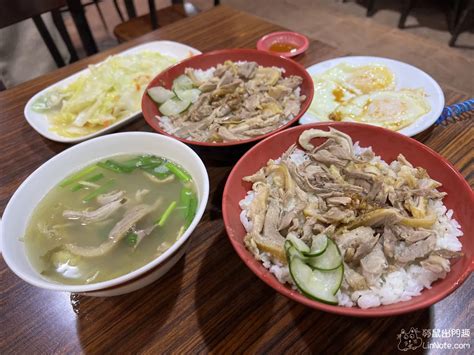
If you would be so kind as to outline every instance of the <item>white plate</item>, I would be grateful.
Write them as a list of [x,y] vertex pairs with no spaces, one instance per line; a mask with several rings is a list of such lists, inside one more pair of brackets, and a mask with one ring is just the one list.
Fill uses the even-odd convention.
[[[343,62],[355,65],[364,65],[377,63],[385,65],[394,73],[396,82],[396,90],[404,88],[413,89],[421,88],[425,91],[431,110],[426,114],[418,119],[410,125],[398,131],[398,132],[407,136],[413,136],[429,128],[440,116],[444,107],[445,101],[443,92],[437,82],[430,76],[421,70],[411,65],[395,60],[380,57],[358,56],[349,56],[328,60],[314,65],[307,68],[308,73],[311,75],[319,74]],[[303,124],[313,123],[322,121],[307,111],[300,119],[298,123]]]
[[[63,137],[49,130],[49,123],[45,114],[39,113],[32,110],[32,104],[38,97],[44,94],[49,90],[53,88],[66,85],[72,82],[80,75],[90,70],[86,68],[42,90],[32,97],[27,103],[24,110],[24,114],[28,123],[41,135],[51,140],[64,143],[76,143],[109,132],[116,130],[140,116],[141,110],[117,122],[110,126],[85,136],[72,138]],[[120,55],[138,53],[147,50],[160,52],[158,53],[169,56],[180,61],[195,55],[202,54],[199,50],[177,42],[169,41],[153,41],[136,46],[114,55]]]

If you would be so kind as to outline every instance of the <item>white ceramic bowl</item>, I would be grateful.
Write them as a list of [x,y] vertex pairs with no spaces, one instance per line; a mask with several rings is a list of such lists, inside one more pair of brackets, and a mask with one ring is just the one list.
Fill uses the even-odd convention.
[[[3,215],[2,232],[2,251],[4,259],[11,270],[21,278],[31,284],[43,288],[53,290],[88,294],[94,296],[112,296],[130,292],[146,286],[166,273],[180,258],[184,254],[189,243],[189,237],[199,222],[203,214],[207,203],[209,192],[209,180],[205,166],[197,154],[190,148],[184,144],[172,138],[154,133],[136,132],[127,132],[108,135],[90,140],[77,145],[66,150],[49,160],[32,173],[19,187],[9,202]],[[66,285],[46,279],[31,266],[26,254],[24,244],[20,239],[24,234],[30,216],[42,198],[65,177],[77,170],[92,163],[114,155],[123,154],[142,154],[145,153],[165,157],[183,166],[191,175],[196,185],[199,202],[196,215],[186,232],[162,255],[137,270],[111,280],[87,285]]]

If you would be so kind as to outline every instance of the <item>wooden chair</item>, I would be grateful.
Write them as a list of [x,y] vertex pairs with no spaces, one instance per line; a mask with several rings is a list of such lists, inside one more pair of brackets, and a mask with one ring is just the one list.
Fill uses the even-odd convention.
[[[99,3],[103,0],[91,0],[91,1],[84,3],[83,2],[83,7],[91,6],[93,5],[96,9],[97,11],[103,26],[104,26],[105,31],[108,31],[108,27],[103,13],[101,9]],[[66,8],[64,11],[68,11]],[[121,14],[122,13],[119,13],[119,17]]]
[[[462,10],[465,8],[465,0],[451,0],[451,7],[448,16],[448,27],[451,32],[453,32],[459,22]],[[405,28],[405,24],[408,16],[412,9],[416,6],[417,0],[403,0],[401,10],[398,26],[401,29]],[[375,12],[375,0],[368,0],[367,7],[367,16],[372,16]]]
[[[80,0],[66,0],[67,6],[73,20],[78,31],[84,49],[89,56],[98,52],[97,46],[94,39],[86,18],[84,8]],[[41,0],[35,0],[38,1],[43,1]]]
[[373,16],[375,13],[375,0],[368,0],[367,7],[367,9],[366,16],[369,17]]
[[[448,45],[454,46],[458,37],[470,19],[474,11],[474,0],[452,0],[449,5],[450,5],[448,16],[448,28],[452,35]],[[411,11],[416,5],[417,0],[403,0],[398,26],[401,29],[405,28],[405,24],[408,16]],[[372,16],[375,12],[375,4],[376,0],[368,0],[367,5],[367,16]],[[346,3],[346,0],[342,1]]]
[[401,12],[398,25],[398,28],[403,29],[405,26],[406,20],[410,12],[415,5],[416,4],[416,0],[404,0],[403,3]]
[[[469,17],[474,10],[474,0],[452,0],[450,6],[451,4],[448,15],[448,29],[453,34],[449,42],[449,46],[454,46],[457,39],[459,35],[470,18]],[[405,0],[403,6],[400,17],[398,27],[402,29],[405,28],[405,23],[410,11],[416,6],[416,0]]]
[[[149,13],[148,14],[137,17],[136,10],[132,0],[124,0],[129,20],[121,23],[114,28],[114,34],[120,42],[131,40],[160,27],[167,25],[197,13],[197,9],[189,3],[185,4],[183,0],[172,0],[171,6],[156,11],[155,0],[148,0]],[[214,0],[214,5],[219,5],[221,1],[217,0]],[[114,0],[115,7],[119,9],[117,0]]]
[[[416,0],[404,0],[402,5],[401,16],[399,21],[399,28],[402,28],[400,24],[404,23],[403,24],[403,27],[410,11],[413,7],[415,4]],[[366,17],[370,17],[374,15],[376,11],[375,6],[376,0],[368,0],[367,4],[367,8]]]
[[462,31],[469,20],[472,20],[472,16],[474,12],[474,0],[468,0],[468,2],[460,11],[460,15],[455,27],[453,29],[453,33],[451,38],[449,42],[449,45],[453,47],[455,44],[459,35]]
[[[109,31],[108,27],[107,22],[104,15],[102,9],[101,11],[100,3],[104,1],[102,0],[92,0],[88,2],[82,2],[83,7],[91,6],[93,5],[96,9],[101,21],[103,26],[107,33]],[[117,13],[122,22],[124,21],[124,18],[120,8],[118,5],[117,0],[113,0],[114,5]],[[67,8],[62,11],[69,11]]]
[[66,0],[43,0],[39,1],[19,0],[12,1],[2,0],[0,4],[2,11],[0,11],[0,29],[30,18],[32,19],[44,42],[58,67],[66,66],[65,63],[44,22],[41,17],[41,14],[51,12],[53,21],[65,44],[71,56],[70,61],[76,61],[78,57],[66,28],[59,9],[66,5]]

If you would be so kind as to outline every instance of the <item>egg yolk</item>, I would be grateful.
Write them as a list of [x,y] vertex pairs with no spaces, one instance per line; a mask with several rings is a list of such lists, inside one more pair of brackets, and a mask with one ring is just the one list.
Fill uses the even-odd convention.
[[359,89],[363,93],[369,93],[373,91],[386,89],[391,86],[394,80],[393,74],[391,72],[388,68],[380,66],[362,66],[354,69],[347,81],[350,84]]

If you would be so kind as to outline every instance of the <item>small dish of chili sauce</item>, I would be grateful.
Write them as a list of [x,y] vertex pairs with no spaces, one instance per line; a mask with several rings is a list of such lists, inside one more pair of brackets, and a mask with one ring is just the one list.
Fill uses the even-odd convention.
[[309,46],[309,41],[307,37],[301,34],[294,32],[274,32],[261,37],[257,43],[257,49],[274,53],[281,56],[288,57],[292,57],[300,54],[307,50]]

